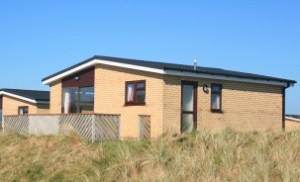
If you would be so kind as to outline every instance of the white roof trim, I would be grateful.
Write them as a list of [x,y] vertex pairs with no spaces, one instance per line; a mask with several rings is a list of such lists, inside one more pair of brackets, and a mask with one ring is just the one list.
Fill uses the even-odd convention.
[[86,63],[74,68],[62,73],[48,79],[43,81],[42,83],[46,85],[58,80],[59,80],[67,76],[72,75],[72,74],[85,69],[91,66],[94,66],[96,64],[96,60],[91,60],[93,61],[90,61]]
[[97,64],[101,64],[106,65],[119,67],[137,70],[155,73],[164,74],[164,71],[160,69],[151,68],[147,67],[134,65],[130,64],[115,62],[105,60],[95,59],[86,63],[74,68],[60,74],[48,79],[43,81],[43,84],[47,85],[53,82],[61,79],[68,76],[73,74],[79,71],[81,71],[89,67],[93,66]]
[[294,121],[299,122],[300,122],[300,119],[298,119],[291,117],[287,117],[286,115],[285,119]]
[[287,82],[271,81],[257,79],[245,78],[239,78],[231,76],[225,76],[206,74],[198,73],[183,71],[169,70],[165,70],[165,73],[168,75],[182,76],[191,77],[203,78],[219,80],[223,80],[241,82],[254,83],[271,85],[286,86],[287,86]]
[[262,80],[258,79],[244,78],[239,78],[231,76],[224,76],[208,74],[197,73],[185,71],[169,70],[165,70],[161,69],[151,68],[143,66],[139,66],[130,64],[116,62],[98,59],[94,59],[77,67],[76,67],[43,81],[43,84],[48,85],[55,81],[60,80],[63,78],[73,74],[79,71],[81,71],[89,67],[93,66],[97,64],[100,64],[125,68],[143,71],[154,73],[169,75],[179,76],[183,76],[201,78],[213,79],[220,80],[224,80],[242,82],[255,83],[271,85],[285,86],[289,85],[285,82],[273,81]]
[[115,62],[103,60],[97,60],[97,63],[107,65],[119,67],[131,69],[143,71],[162,74],[166,73],[162,69],[150,68],[148,67],[135,65],[123,63]]
[[0,91],[0,95],[10,96],[11,97],[25,101],[36,104],[39,103],[43,104],[47,104],[50,102],[44,101],[38,101],[24,97],[18,95],[3,91]]

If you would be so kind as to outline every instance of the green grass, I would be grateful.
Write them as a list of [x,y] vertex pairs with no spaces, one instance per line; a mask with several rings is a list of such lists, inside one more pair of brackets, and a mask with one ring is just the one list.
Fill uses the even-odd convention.
[[174,138],[168,133],[152,141],[119,141],[96,143],[85,142],[75,135],[69,136],[45,137],[26,136],[9,133],[0,134],[0,181],[119,181],[273,181],[300,181],[300,131],[294,131],[286,133],[238,132],[230,129],[226,129],[221,132],[215,133],[205,130],[182,136],[178,138]]

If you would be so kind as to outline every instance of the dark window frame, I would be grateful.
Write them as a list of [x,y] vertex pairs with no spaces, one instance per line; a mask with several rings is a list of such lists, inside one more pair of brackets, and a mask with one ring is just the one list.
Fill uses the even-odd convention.
[[[92,113],[93,112],[94,114],[95,104],[95,86],[85,86],[81,87],[63,87],[62,90],[62,103],[61,112],[64,113],[64,89],[77,89],[77,92],[79,93],[81,88],[86,88],[93,87],[94,89],[94,104]],[[77,101],[76,106],[77,104],[77,109],[76,113],[82,113],[80,109],[80,94],[77,95]],[[73,113],[69,113],[67,114],[71,114]]]
[[[85,86],[83,87],[79,87],[78,89],[78,93],[80,93],[81,89],[84,88],[89,88],[93,87],[94,94],[93,101],[93,108],[92,113],[94,113],[95,107],[95,87],[93,86]],[[77,110],[81,111],[77,113],[82,113],[81,106],[82,106],[81,103],[81,94],[78,94],[78,109]]]
[[[211,86],[211,111],[217,113],[223,113],[222,108],[222,94],[223,86],[222,84],[212,83]],[[219,109],[214,109],[213,106],[213,94],[218,94],[220,97],[220,105]],[[219,91],[215,91],[214,92],[213,87],[218,87],[219,89]]]
[[[126,81],[125,84],[125,106],[141,106],[146,105],[146,80],[137,80],[135,81]],[[133,101],[129,101],[127,100],[128,96],[128,85],[130,84],[134,84],[134,90],[133,97]],[[144,91],[145,95],[144,98],[145,96],[144,102],[140,102],[140,103],[136,101],[136,97],[137,91]],[[138,88],[138,84],[139,84],[142,83],[144,84],[144,88]]]
[[[181,113],[180,111],[181,119],[181,123],[180,130],[182,134],[183,132],[183,114],[193,114],[194,123],[193,127],[194,126],[193,130],[196,131],[198,126],[198,110],[197,112],[198,106],[198,81],[192,81],[182,80],[181,83]],[[183,89],[184,85],[192,85],[194,88],[194,101],[193,105],[194,105],[193,111],[183,111]]]
[[[18,115],[28,115],[29,113],[29,107],[27,106],[19,106],[18,109]],[[20,110],[22,109],[27,109],[27,113],[23,114],[25,113],[21,114]]]

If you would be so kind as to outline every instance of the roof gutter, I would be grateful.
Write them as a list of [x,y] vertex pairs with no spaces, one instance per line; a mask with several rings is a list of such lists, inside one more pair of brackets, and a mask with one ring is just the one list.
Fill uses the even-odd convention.
[[285,121],[286,109],[286,89],[292,86],[294,86],[294,83],[287,83],[287,84],[286,86],[282,88],[282,130],[285,131],[285,127],[286,125]]
[[286,116],[285,119],[297,122],[300,122],[300,119],[295,118]]
[[289,82],[281,81],[266,80],[250,78],[246,78],[230,76],[229,75],[227,76],[215,74],[203,73],[186,71],[182,71],[167,69],[165,69],[165,73],[168,75],[181,76],[192,77],[203,78],[219,80],[234,81],[241,82],[254,83],[261,84],[274,85],[286,87],[290,84]]
[[36,100],[36,103],[39,104],[49,104],[49,101],[42,101]]

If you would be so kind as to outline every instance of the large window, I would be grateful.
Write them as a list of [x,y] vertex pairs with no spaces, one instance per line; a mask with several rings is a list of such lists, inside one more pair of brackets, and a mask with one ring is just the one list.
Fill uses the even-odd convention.
[[75,87],[73,88],[64,88],[63,91],[63,113],[90,113],[94,111],[94,87],[85,87],[79,88]]
[[212,112],[222,112],[222,85],[220,84],[212,84],[211,87],[211,108]]
[[130,81],[126,82],[126,93],[125,104],[128,105],[144,105],[145,103],[145,95],[146,89],[145,82],[144,80],[142,81]]
[[29,111],[28,106],[22,106],[18,108],[18,114],[20,115],[24,115],[28,114]]

